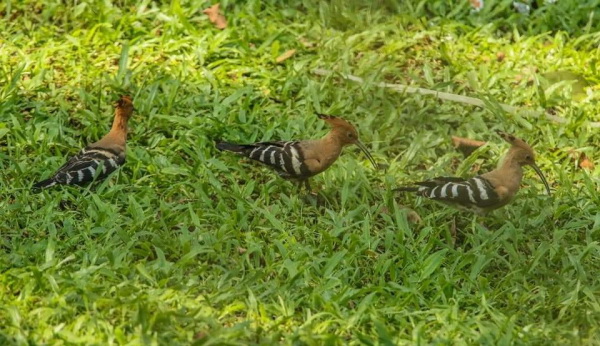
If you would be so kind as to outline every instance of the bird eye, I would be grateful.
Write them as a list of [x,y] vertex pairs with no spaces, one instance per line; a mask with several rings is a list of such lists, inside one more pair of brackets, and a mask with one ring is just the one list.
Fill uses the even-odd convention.
[[531,155],[527,155],[525,158],[527,159],[525,160],[531,160],[532,159]]
[[354,136],[355,135],[351,132],[347,132],[349,133],[347,134],[349,138],[353,138]]

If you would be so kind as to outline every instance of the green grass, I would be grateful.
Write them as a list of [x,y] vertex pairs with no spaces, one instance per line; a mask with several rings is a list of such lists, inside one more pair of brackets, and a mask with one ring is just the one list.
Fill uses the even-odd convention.
[[[213,28],[202,12],[210,2],[82,2],[34,1],[0,3],[0,344],[274,344],[415,344],[593,344],[600,338],[600,227],[599,168],[589,172],[579,169],[573,152],[583,152],[598,164],[599,134],[586,123],[600,120],[598,62],[600,1],[561,1],[524,17],[510,11],[510,1],[487,1],[484,12],[471,15],[467,3],[378,1],[368,7],[340,1],[263,2],[258,0],[221,3],[230,27],[222,31]],[[538,162],[554,189],[553,197],[547,197],[539,179],[529,169],[516,201],[482,220],[412,196],[396,195],[390,190],[409,181],[445,174],[470,175],[492,169],[507,147],[493,130],[505,130],[527,139],[538,151]],[[341,115],[353,122],[378,161],[390,167],[376,172],[357,148],[348,148],[332,168],[311,180],[327,201],[318,205],[267,169],[214,150],[216,138],[243,142],[321,137],[328,128],[313,115],[317,111]],[[123,92],[133,94],[138,111],[132,119],[126,166],[111,178],[91,188],[58,187],[35,195],[28,190],[33,182],[46,177],[79,148],[105,134],[112,119],[112,102]],[[383,80],[483,98],[491,103],[486,109],[436,100],[426,96],[396,93],[372,85]],[[550,110],[569,121],[565,124],[498,112],[496,102]],[[466,160],[452,148],[451,134],[490,142]],[[312,68],[325,68],[366,78],[364,85],[312,74]],[[554,83],[563,70],[591,86],[582,90],[570,82]],[[278,65],[274,60],[287,49],[298,49],[293,57]],[[404,205],[416,210],[423,222],[410,223]],[[457,243],[452,239],[450,223],[455,216],[460,234]]]

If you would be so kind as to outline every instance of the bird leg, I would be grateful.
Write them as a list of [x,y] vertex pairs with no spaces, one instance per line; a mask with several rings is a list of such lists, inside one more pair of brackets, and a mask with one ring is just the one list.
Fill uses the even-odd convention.
[[453,244],[455,244],[457,240],[457,232],[456,221],[456,217],[455,215],[452,219],[452,222],[450,228],[450,232],[452,239]]
[[308,179],[306,179],[302,182],[304,182],[305,188],[309,191],[307,192],[312,193],[312,189],[311,187]]
[[312,190],[308,179],[297,179],[296,181],[298,185],[298,190],[300,191],[302,188],[304,186],[309,194],[312,193]]
[[310,202],[312,204],[316,206],[322,205],[324,201],[322,200],[324,196],[317,192],[313,192],[310,184],[308,179],[301,179],[303,180],[298,180],[298,189],[301,191],[303,184],[307,191],[307,192],[305,196],[306,200]]

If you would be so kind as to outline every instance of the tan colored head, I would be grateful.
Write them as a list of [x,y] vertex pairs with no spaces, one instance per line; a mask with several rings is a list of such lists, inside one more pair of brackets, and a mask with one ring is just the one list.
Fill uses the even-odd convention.
[[128,121],[132,115],[134,108],[131,96],[124,95],[114,104],[115,108],[115,114],[111,130],[111,133],[118,134],[125,139],[128,129],[127,125]]
[[127,95],[124,95],[120,97],[120,98],[116,103],[115,105],[117,114],[118,115],[126,119],[129,119],[135,109],[133,105],[133,102],[131,97]]
[[352,124],[345,120],[341,118],[329,115],[321,114],[317,114],[318,118],[323,120],[331,126],[339,134],[340,134],[339,138],[343,145],[347,145],[354,144],[358,141],[358,133],[356,129]]
[[523,140],[514,136],[514,135],[499,131],[497,131],[498,135],[507,142],[511,144],[510,156],[514,161],[518,162],[521,166],[528,165],[535,165],[535,153],[533,149]]
[[362,142],[360,142],[358,133],[355,127],[349,122],[341,118],[325,114],[317,113],[318,118],[323,120],[327,123],[333,128],[332,132],[335,133],[337,138],[343,146],[354,144],[356,145],[363,151],[375,168],[379,168],[372,156]]
[[511,144],[511,147],[505,159],[517,163],[521,166],[529,165],[534,169],[544,184],[546,188],[548,195],[550,195],[550,189],[546,179],[539,168],[536,164],[535,159],[535,153],[533,149],[522,139],[515,137],[514,135],[499,131],[497,131],[498,135],[507,142]]

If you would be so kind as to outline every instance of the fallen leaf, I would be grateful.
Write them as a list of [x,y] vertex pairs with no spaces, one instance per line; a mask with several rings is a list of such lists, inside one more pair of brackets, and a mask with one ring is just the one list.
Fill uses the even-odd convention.
[[210,22],[213,23],[216,28],[221,29],[225,29],[227,26],[227,21],[225,17],[220,13],[220,4],[218,3],[204,10],[203,13],[207,15],[209,19]]
[[579,167],[586,170],[593,170],[595,167],[594,163],[582,152],[580,155],[579,160]]
[[523,76],[521,74],[517,74],[515,77],[515,82],[517,82],[517,83],[521,81],[523,78]]
[[299,40],[300,43],[305,47],[309,49],[312,48],[313,48],[317,45],[315,43],[310,41],[306,38],[304,37],[300,37]]
[[[423,221],[422,220],[418,213],[417,213],[412,209],[404,205],[400,204],[399,203],[399,208],[404,211],[406,211],[407,220],[411,223],[415,224],[419,224]],[[383,214],[389,215],[391,214],[388,208],[386,207],[382,207],[380,211]]]
[[290,49],[282,54],[278,57],[276,59],[276,63],[280,63],[290,58],[295,54],[296,50],[297,49]]
[[194,336],[194,340],[204,339],[208,336],[206,332],[202,331],[197,332]]
[[415,224],[419,224],[423,221],[422,220],[419,214],[415,211],[411,209],[407,208],[407,220],[411,223]]
[[237,81],[238,79],[238,73],[234,71],[231,71],[227,73],[227,76],[233,81]]
[[567,151],[569,156],[575,163],[579,168],[587,170],[592,170],[596,167],[592,160],[589,159],[585,153],[574,149],[570,149]]
[[469,1],[471,5],[475,11],[480,11],[483,7],[484,5],[483,0],[469,0]]
[[469,156],[473,151],[482,146],[486,144],[486,142],[474,140],[471,139],[452,136],[452,140],[453,144],[457,150],[461,151],[465,156]]
[[238,247],[237,250],[240,255],[241,255],[247,252],[247,249],[242,247]]
[[373,258],[377,258],[378,256],[378,255],[375,251],[368,249],[364,252],[370,257]]
[[498,62],[502,62],[505,58],[505,53],[503,52],[498,52],[496,55],[497,60]]

